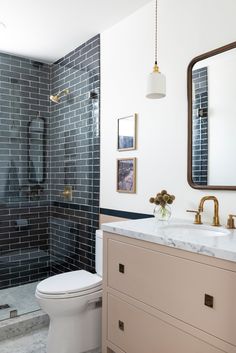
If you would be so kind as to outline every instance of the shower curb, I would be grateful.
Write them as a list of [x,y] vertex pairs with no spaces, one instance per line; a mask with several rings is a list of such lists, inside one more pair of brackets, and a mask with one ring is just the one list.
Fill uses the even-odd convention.
[[0,324],[0,341],[22,335],[24,335],[33,331],[37,330],[41,328],[49,325],[49,318],[47,314],[40,310],[34,312],[20,316],[15,318],[3,320]]

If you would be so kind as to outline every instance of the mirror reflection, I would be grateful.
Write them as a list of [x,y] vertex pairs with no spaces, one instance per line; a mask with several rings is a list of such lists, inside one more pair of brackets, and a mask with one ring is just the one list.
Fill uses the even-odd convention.
[[235,136],[236,126],[236,72],[235,68],[236,58],[236,48],[215,54],[197,61],[193,64],[191,72],[191,118],[191,125],[192,131],[188,131],[191,136],[191,144],[189,153],[191,153],[191,180],[195,187],[228,188],[236,185],[236,166],[234,162],[234,154],[236,150],[236,140]]

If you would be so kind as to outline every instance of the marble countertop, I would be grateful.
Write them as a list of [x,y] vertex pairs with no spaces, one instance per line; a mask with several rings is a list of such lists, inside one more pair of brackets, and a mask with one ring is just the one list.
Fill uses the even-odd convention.
[[[145,241],[147,241],[175,248],[205,255],[236,262],[236,230],[227,230],[223,227],[214,227],[207,225],[194,225],[190,222],[192,221],[173,219],[169,222],[169,226],[185,227],[184,231],[174,232],[174,234],[168,226],[159,222],[154,218],[149,218],[145,219],[133,220],[103,224],[101,228],[105,231]],[[200,230],[209,229],[217,231],[215,232],[224,231],[228,233],[222,236],[206,235],[202,235],[198,234],[198,229]]]

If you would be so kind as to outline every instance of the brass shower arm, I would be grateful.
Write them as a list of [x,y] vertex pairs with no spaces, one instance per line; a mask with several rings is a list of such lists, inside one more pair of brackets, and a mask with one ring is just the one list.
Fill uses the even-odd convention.
[[56,96],[62,97],[60,96],[69,94],[69,89],[67,88],[65,89],[61,90],[63,91],[58,92],[58,94]]

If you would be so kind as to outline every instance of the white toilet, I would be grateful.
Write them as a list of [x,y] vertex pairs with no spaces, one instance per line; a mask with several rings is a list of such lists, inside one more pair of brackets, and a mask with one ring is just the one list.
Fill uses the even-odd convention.
[[38,284],[35,294],[40,306],[50,317],[50,322],[47,347],[47,353],[96,353],[101,352],[101,328],[102,280],[102,230],[96,230],[96,274],[81,270],[64,273],[47,278]]

